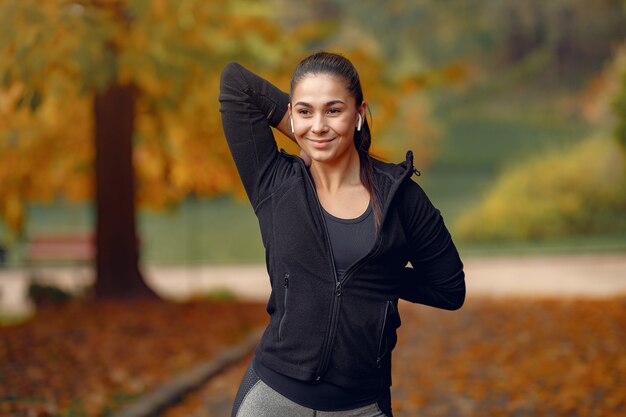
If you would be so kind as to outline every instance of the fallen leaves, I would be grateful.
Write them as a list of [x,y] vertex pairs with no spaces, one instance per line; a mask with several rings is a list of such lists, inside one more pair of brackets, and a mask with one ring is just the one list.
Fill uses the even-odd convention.
[[[626,348],[626,299],[596,300],[559,300],[520,298],[469,298],[462,310],[451,312],[405,303],[399,304],[403,323],[399,331],[399,343],[394,353],[392,397],[395,417],[566,417],[623,416],[626,410]],[[248,358],[231,370],[218,376],[166,413],[165,417],[219,417],[229,415],[238,385],[250,359]]]
[[262,305],[232,302],[211,302],[182,304],[143,301],[139,302],[109,302],[69,304],[61,308],[44,310],[29,322],[19,326],[0,329],[0,414],[37,416],[74,415],[95,416],[105,414],[197,363],[208,360],[217,352],[240,341],[253,329],[265,323],[267,318]]
[[446,416],[623,416],[626,409],[626,332],[626,299],[586,300],[482,299],[471,299],[463,309],[452,314],[419,306],[403,305],[403,322],[409,324],[411,330],[401,327],[399,345],[395,354],[394,404],[397,415]]
[[[401,302],[402,325],[394,358],[392,397],[395,417],[460,417],[469,416],[562,417],[623,417],[626,406],[626,299],[618,297],[610,300],[503,298],[469,298],[462,310],[451,312]],[[217,351],[237,342],[249,329],[266,322],[263,306],[232,303],[201,303],[186,305],[156,303],[152,304],[114,304],[71,306],[63,310],[46,312],[31,323],[1,330],[0,361],[0,414],[37,416],[58,415],[104,415],[176,373],[210,357]],[[211,417],[227,415],[249,357],[232,370],[218,376],[166,413],[166,417]]]

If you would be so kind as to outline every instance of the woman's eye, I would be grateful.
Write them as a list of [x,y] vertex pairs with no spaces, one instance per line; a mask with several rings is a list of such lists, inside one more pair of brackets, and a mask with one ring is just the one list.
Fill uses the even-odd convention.
[[331,108],[327,111],[331,114],[337,114],[341,112],[341,110],[336,108]]
[[303,115],[307,115],[311,113],[306,109],[299,109],[298,112],[298,114]]

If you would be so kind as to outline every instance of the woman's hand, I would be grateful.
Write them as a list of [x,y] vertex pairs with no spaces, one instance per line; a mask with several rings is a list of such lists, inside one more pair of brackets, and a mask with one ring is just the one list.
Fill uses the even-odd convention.
[[304,161],[305,165],[308,167],[310,167],[312,161],[310,156],[302,149],[300,149],[300,156]]
[[[289,112],[286,112],[278,126],[275,126],[278,130],[297,144],[298,144],[294,134],[291,130],[289,116]],[[312,161],[309,155],[304,152],[304,150],[300,149],[300,156],[304,161],[305,165],[308,167],[310,166]]]

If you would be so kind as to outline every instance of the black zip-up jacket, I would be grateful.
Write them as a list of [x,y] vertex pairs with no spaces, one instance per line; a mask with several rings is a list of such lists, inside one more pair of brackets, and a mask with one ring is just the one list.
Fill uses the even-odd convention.
[[277,126],[287,110],[288,95],[236,63],[230,63],[224,68],[221,79],[220,101],[223,127],[227,141],[245,189],[259,222],[272,290],[267,306],[270,321],[256,350],[257,360],[280,373],[301,380],[324,380],[344,387],[383,388],[390,385],[391,351],[396,343],[396,330],[400,323],[397,307],[398,298],[445,309],[459,309],[464,302],[465,292],[463,265],[439,212],[431,203],[419,185],[410,178],[414,172],[412,153],[400,164],[374,162],[375,188],[382,204],[382,226],[370,253],[350,266],[339,281],[336,275],[329,239],[313,180],[302,159],[278,149],[270,126]]

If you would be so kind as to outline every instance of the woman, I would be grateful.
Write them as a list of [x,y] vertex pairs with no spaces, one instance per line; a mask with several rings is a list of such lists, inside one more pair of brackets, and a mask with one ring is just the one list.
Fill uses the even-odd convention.
[[[259,221],[272,291],[267,307],[270,320],[241,384],[233,409],[232,417],[265,416],[392,416],[390,395],[391,375],[391,352],[396,343],[396,329],[401,325],[397,308],[398,298],[450,310],[461,308],[465,295],[463,265],[442,219],[420,187],[410,178],[415,171],[410,150],[401,164],[383,163],[368,155],[371,140],[358,73],[348,59],[336,54],[320,52],[302,60],[292,76],[290,96],[236,63],[227,64],[222,74],[220,97],[223,129],[245,189]],[[302,158],[278,150],[270,127],[276,128],[300,145]]]

